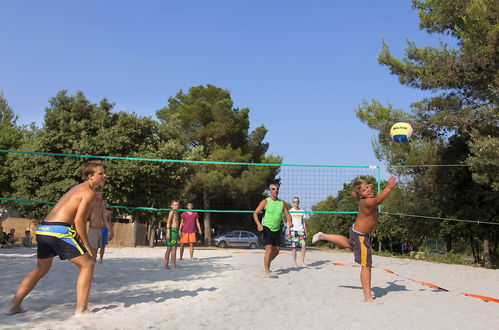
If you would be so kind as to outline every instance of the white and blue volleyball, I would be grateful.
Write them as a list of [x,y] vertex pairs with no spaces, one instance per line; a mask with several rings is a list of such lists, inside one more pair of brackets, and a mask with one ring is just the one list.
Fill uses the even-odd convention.
[[394,142],[399,143],[406,143],[411,140],[410,139],[413,132],[413,128],[412,127],[409,123],[405,122],[398,122],[391,127],[390,132],[391,137]]

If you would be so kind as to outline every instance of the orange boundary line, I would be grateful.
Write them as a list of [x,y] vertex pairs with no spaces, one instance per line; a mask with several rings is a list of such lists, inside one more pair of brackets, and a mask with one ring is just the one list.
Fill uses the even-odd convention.
[[[467,293],[458,293],[466,296],[480,299],[486,302],[490,302],[499,303],[499,299],[497,299],[490,297],[478,295]],[[446,292],[453,293],[453,292],[436,285],[426,282],[416,280],[409,278],[405,278],[409,280],[428,287],[434,289],[440,290]],[[387,273],[392,274],[396,276],[400,276],[400,275],[388,269],[380,267],[374,266],[372,268],[380,269]],[[241,252],[237,251],[232,254],[245,254],[250,253],[259,254],[263,254],[266,252]],[[337,266],[346,266],[345,264],[333,262],[323,262],[326,264],[331,264]],[[314,262],[319,262],[319,260],[306,259],[309,261]],[[353,265],[350,267],[356,268],[360,268],[360,265]],[[279,252],[279,254],[287,254],[287,252]]]

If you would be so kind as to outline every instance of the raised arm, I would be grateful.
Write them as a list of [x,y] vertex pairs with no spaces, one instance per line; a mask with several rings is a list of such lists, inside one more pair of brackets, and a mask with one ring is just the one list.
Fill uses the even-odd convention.
[[383,202],[388,196],[395,185],[396,183],[396,177],[392,176],[391,176],[388,181],[387,185],[379,195],[374,198],[367,199],[365,204],[369,207],[373,207],[377,206]]

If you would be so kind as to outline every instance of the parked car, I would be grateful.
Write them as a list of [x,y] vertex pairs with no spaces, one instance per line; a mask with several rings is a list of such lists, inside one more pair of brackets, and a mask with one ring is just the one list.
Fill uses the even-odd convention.
[[254,250],[259,244],[259,240],[258,236],[251,232],[247,231],[239,230],[235,230],[219,236],[213,238],[213,244],[221,248],[230,247],[228,246],[235,247],[248,247]]

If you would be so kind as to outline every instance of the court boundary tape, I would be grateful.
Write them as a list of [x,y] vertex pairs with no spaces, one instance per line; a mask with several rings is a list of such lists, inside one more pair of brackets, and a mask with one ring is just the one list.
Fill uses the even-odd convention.
[[[374,266],[372,268],[381,270],[387,273],[404,278],[411,281],[433,289],[445,292],[452,293],[460,294],[468,297],[480,299],[485,302],[490,302],[499,303],[499,299],[496,299],[491,297],[461,292],[454,292],[446,289],[437,285],[427,282],[421,281],[407,277],[401,275],[391,270],[382,267]],[[360,265],[348,265],[340,263],[334,262],[327,262],[323,260],[317,260],[307,259],[308,261],[313,262],[323,262],[324,264],[328,264],[336,266],[340,266],[356,268],[360,268]],[[263,254],[265,253],[260,251],[254,252],[248,252],[236,251],[232,254]],[[289,254],[288,252],[284,252],[280,251],[279,254]]]

